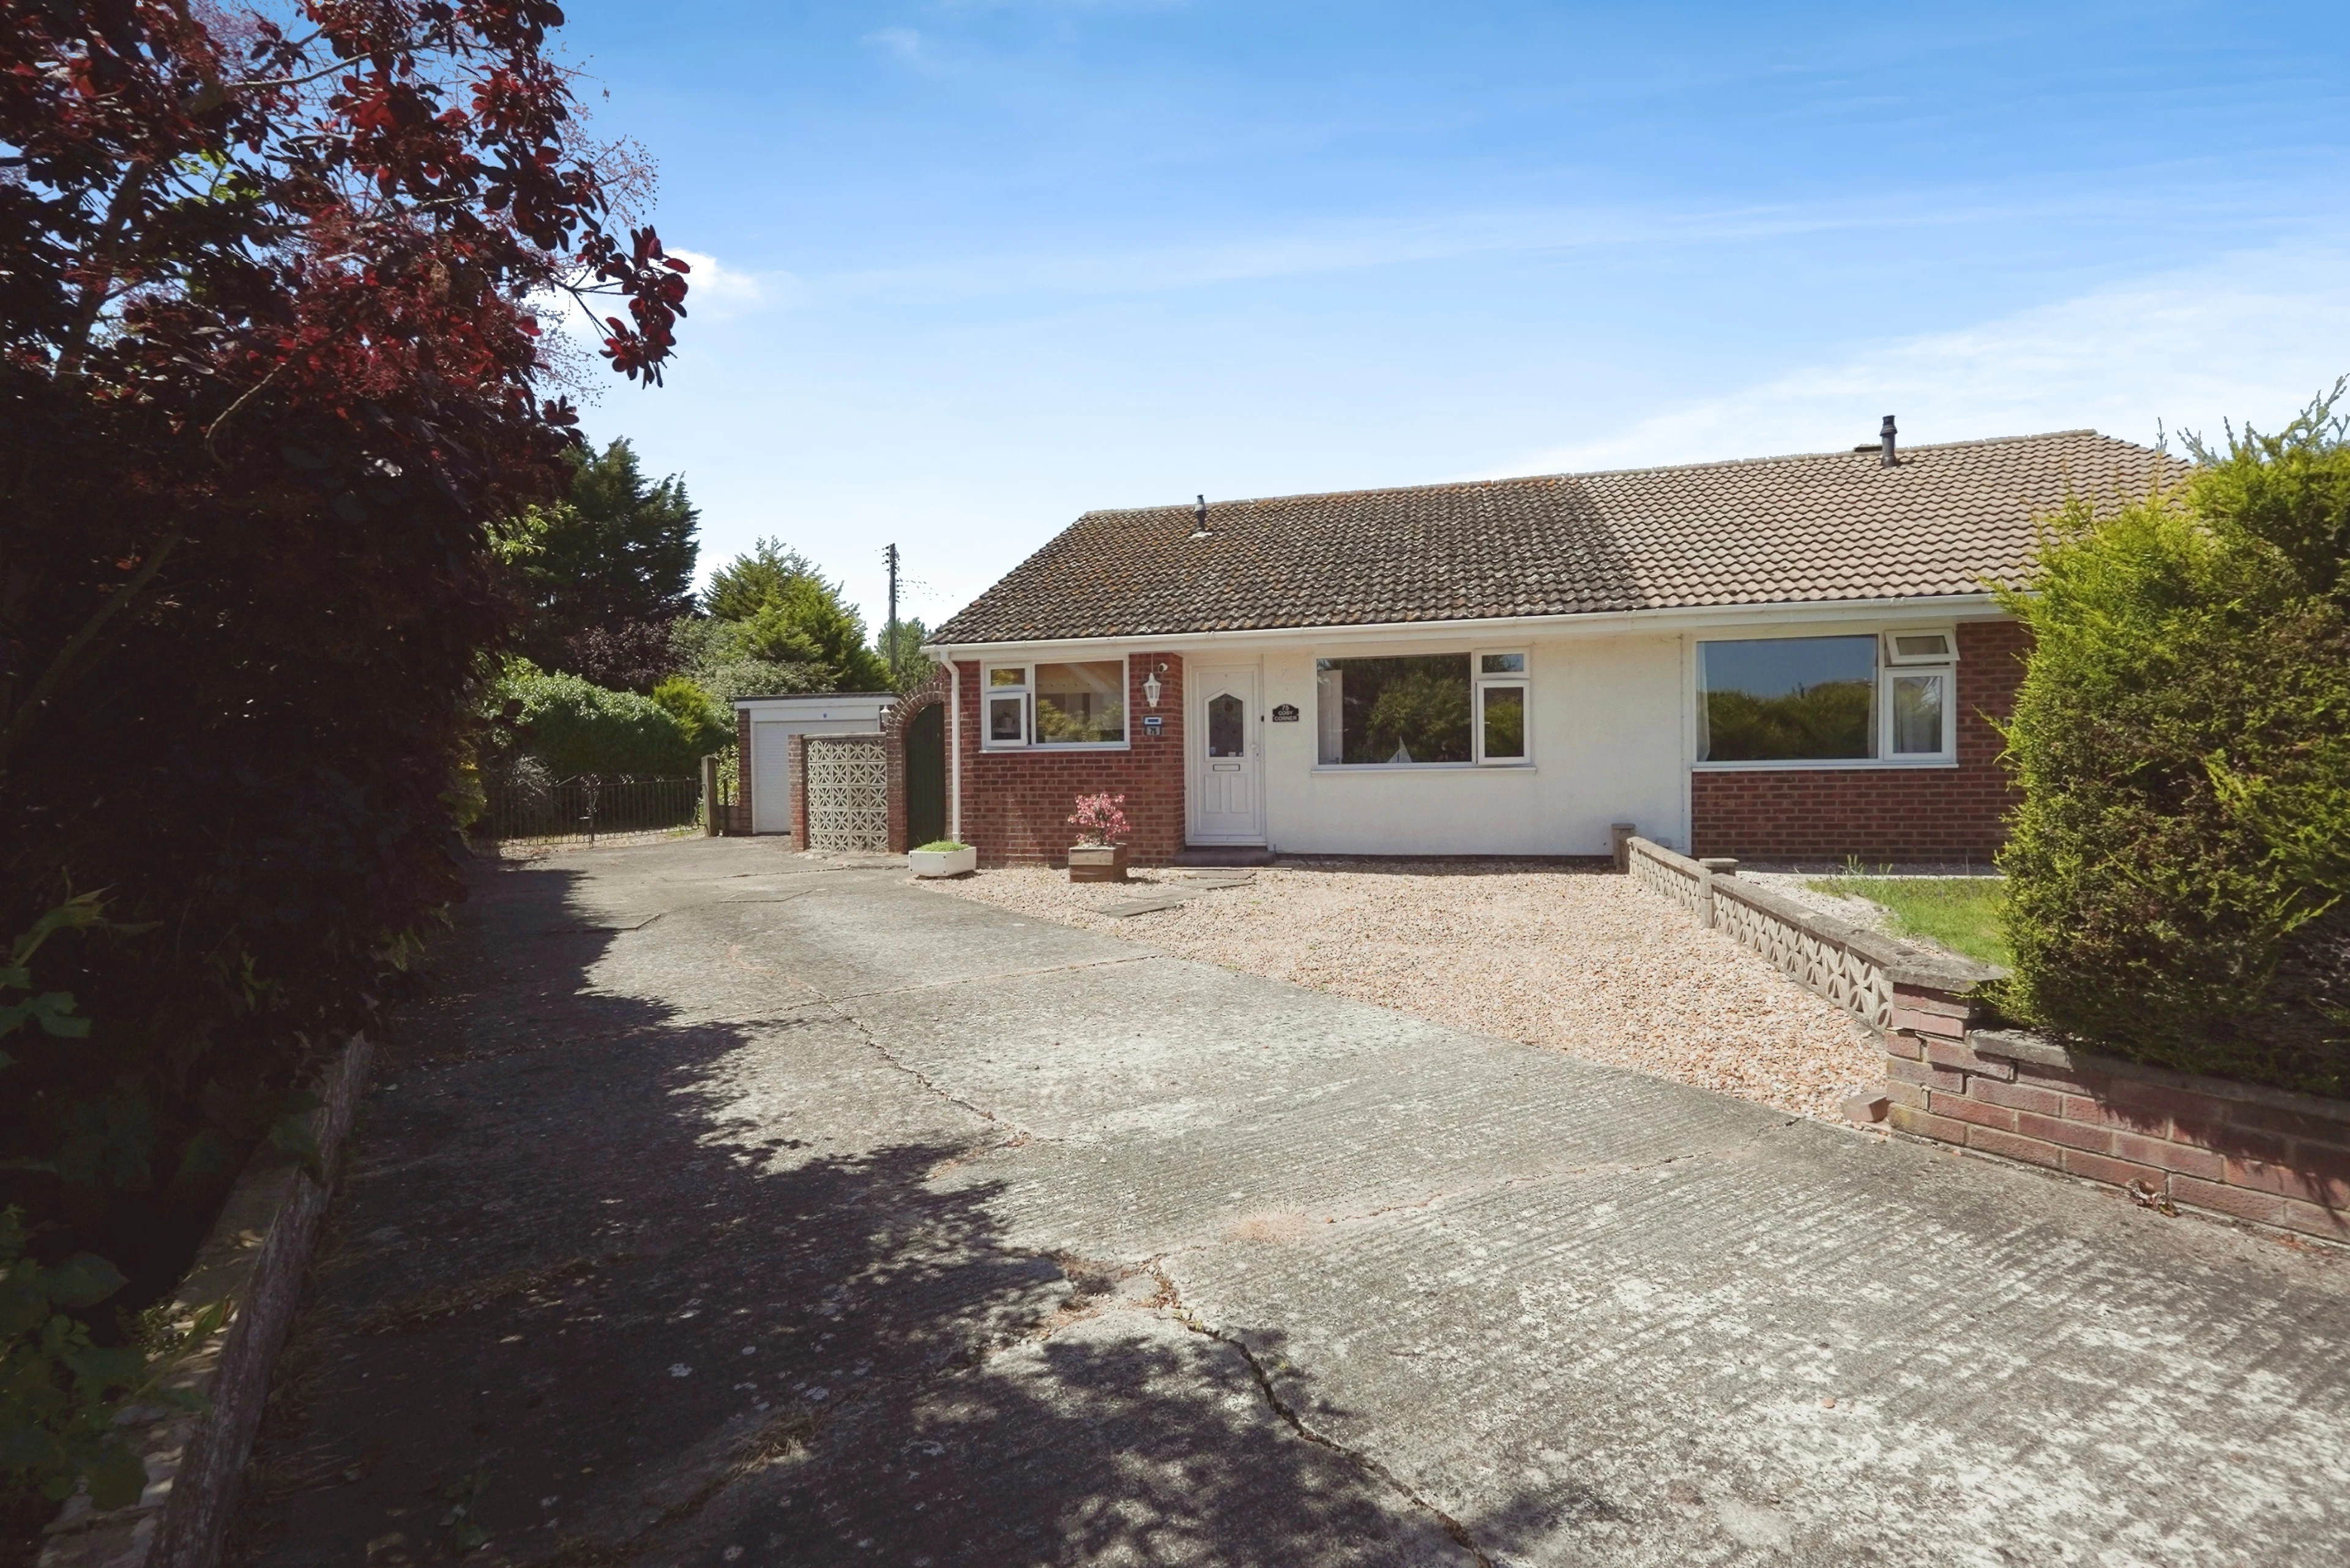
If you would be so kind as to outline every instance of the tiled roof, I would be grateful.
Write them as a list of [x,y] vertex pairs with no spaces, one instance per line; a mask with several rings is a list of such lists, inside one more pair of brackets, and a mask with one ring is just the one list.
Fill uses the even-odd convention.
[[1191,505],[1089,512],[939,628],[934,642],[965,644],[1964,594],[2020,575],[2033,557],[2035,521],[2075,494],[2109,502],[2184,472],[2176,459],[2086,430],[1902,450],[1898,468],[1881,468],[1877,449],[1706,464],[1209,504],[1209,537],[1197,539]]

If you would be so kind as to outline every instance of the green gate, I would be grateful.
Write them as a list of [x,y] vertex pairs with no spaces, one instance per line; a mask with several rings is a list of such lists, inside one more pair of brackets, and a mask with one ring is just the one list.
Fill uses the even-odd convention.
[[944,704],[933,703],[914,716],[906,732],[905,753],[908,845],[912,848],[947,836]]

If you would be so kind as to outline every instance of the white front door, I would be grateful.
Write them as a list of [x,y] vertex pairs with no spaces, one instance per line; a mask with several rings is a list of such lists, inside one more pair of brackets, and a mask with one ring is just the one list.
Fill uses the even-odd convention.
[[1191,784],[1190,837],[1192,843],[1259,845],[1264,842],[1257,701],[1257,666],[1199,666],[1187,672],[1191,680]]

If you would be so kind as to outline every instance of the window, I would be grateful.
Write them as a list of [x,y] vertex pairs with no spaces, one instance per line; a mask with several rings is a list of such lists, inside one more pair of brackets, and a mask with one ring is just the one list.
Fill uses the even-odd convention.
[[1125,669],[1121,659],[1080,663],[1045,663],[1035,666],[1035,738],[1037,743],[1108,743],[1125,741]]
[[1516,764],[1527,762],[1527,655],[1522,651],[1480,653],[1477,658],[1478,763],[1489,764]]
[[1790,763],[1868,761],[1945,762],[1955,755],[1953,639],[1946,632],[1710,641],[1699,644],[1698,760],[1715,763]]
[[986,747],[1114,745],[1126,742],[1126,667],[1123,659],[989,667],[986,675]]
[[1245,705],[1240,697],[1228,692],[1220,694],[1207,703],[1207,754],[1211,758],[1235,758],[1245,753]]
[[1516,652],[1317,659],[1317,761],[1324,765],[1523,764],[1528,758],[1526,654]]
[[1469,763],[1471,759],[1470,656],[1456,654],[1317,660],[1317,718],[1321,763],[1364,765]]

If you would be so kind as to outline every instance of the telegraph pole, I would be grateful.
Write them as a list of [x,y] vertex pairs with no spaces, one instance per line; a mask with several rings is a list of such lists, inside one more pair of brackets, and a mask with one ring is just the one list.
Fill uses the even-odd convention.
[[899,655],[898,629],[898,610],[899,555],[898,546],[893,542],[885,548],[889,577],[889,605],[886,638],[889,663],[893,683],[899,674]]

